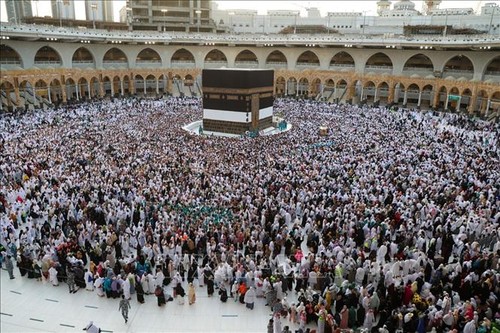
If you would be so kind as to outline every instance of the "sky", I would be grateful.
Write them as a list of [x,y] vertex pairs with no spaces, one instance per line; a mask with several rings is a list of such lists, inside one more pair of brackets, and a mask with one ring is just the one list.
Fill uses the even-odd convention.
[[[257,9],[259,14],[265,14],[267,10],[287,9],[288,10],[297,10],[301,11],[301,15],[306,16],[306,7],[318,7],[323,17],[328,12],[350,12],[354,11],[359,12],[366,12],[367,15],[376,15],[376,4],[377,0],[361,1],[356,0],[344,1],[291,1],[242,1],[240,0],[236,1],[222,0],[216,2],[221,10],[232,9]],[[500,0],[494,1],[465,1],[443,0],[439,8],[472,8],[476,11],[479,11],[480,7],[486,3],[493,2],[500,5]],[[38,7],[38,16],[51,15],[51,11],[50,0],[39,0],[35,6],[33,3],[33,13],[36,17]],[[85,19],[84,0],[75,0],[76,19]],[[114,17],[115,21],[119,21],[119,11],[125,4],[126,0],[113,0]],[[5,8],[5,0],[0,0],[0,21],[7,21],[7,16]],[[423,4],[422,0],[413,1],[417,10],[422,10]],[[92,0],[96,2],[101,0]],[[393,4],[397,1],[392,1]]]

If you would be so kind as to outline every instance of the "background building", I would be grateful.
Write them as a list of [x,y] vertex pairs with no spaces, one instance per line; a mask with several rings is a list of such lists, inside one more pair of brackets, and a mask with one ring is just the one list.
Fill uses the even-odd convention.
[[74,0],[51,0],[52,17],[55,18],[60,19],[58,18],[74,20],[75,18],[75,7]]
[[113,21],[113,1],[93,0],[85,0],[85,6],[86,16],[87,20],[104,21]]
[[21,20],[25,17],[33,17],[32,9],[31,0],[6,0],[5,4],[7,13],[8,21],[12,23],[21,23]]
[[[301,16],[300,11],[288,10],[270,10],[264,15],[257,15],[256,11],[239,9],[220,10],[214,2],[211,16],[221,30],[224,26],[233,32],[242,33],[278,33],[288,27],[311,25],[324,26],[337,31],[341,34],[359,34],[368,35],[403,34],[405,26],[420,26],[424,25],[435,26],[448,26],[458,29],[473,29],[494,35],[500,35],[500,6],[494,3],[487,3],[480,8],[457,8],[439,9],[440,0],[426,1],[423,13],[416,10],[415,3],[409,0],[395,1],[381,0],[377,2],[377,16],[368,16],[366,11],[352,12],[328,12],[326,16],[321,16],[317,8],[304,7],[307,12],[307,16]],[[291,30],[304,31],[304,29],[291,29]]]
[[215,31],[215,25],[211,18],[211,0],[205,0],[177,1],[167,0],[127,0],[127,8],[130,8],[130,26],[132,30],[178,31],[194,32],[199,31],[205,32],[210,31]]

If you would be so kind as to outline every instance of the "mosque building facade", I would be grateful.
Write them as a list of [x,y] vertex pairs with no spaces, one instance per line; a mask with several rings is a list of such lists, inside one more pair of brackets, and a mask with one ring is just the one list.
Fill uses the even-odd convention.
[[[477,15],[473,9],[440,9],[440,1],[426,1],[423,12],[416,11],[414,2],[406,0],[394,2],[382,0],[377,2],[379,16],[368,16],[364,13],[330,13],[322,17],[317,9],[309,8],[307,17],[302,17],[295,11],[271,11],[261,18],[255,10],[223,11],[213,7],[209,11],[217,33],[205,31],[165,31],[159,28],[149,31],[66,28],[22,24],[2,23],[0,54],[0,85],[2,109],[33,108],[87,98],[133,94],[144,95],[174,95],[201,96],[201,71],[210,68],[248,68],[275,69],[273,93],[277,96],[292,96],[343,103],[394,104],[402,106],[464,112],[489,117],[498,115],[500,103],[500,47],[499,6],[486,3]],[[324,29],[324,33],[313,33],[315,29]],[[194,28],[199,21],[193,19]],[[304,32],[308,26],[313,30]]]

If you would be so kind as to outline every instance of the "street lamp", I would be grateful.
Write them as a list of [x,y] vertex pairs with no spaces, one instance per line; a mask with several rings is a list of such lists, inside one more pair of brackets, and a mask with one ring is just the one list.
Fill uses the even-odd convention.
[[62,0],[58,0],[57,2],[59,15],[60,27],[62,27],[62,11],[61,13]]
[[493,19],[494,14],[498,7],[496,6],[492,6],[490,7],[492,11],[491,14],[489,26],[488,34],[491,34]]
[[40,0],[33,0],[35,4],[36,13],[36,17],[39,17],[38,10],[38,1]]
[[297,21],[297,17],[299,12],[295,12],[294,28],[294,34],[296,34]]
[[232,12],[229,12],[228,14],[229,16],[230,24],[230,28],[232,31],[232,16],[236,13]]
[[200,19],[201,21],[201,16],[200,16],[202,12],[201,10],[196,10],[195,12],[197,15],[197,31],[199,34],[200,30],[200,23],[201,25]]
[[161,10],[162,14],[163,13],[164,20],[163,24],[164,26],[163,30],[166,31],[166,17],[165,19],[166,14],[168,11],[168,9],[164,9],[166,8],[162,9]]
[[96,3],[92,3],[90,7],[91,7],[92,11],[93,23],[93,27],[94,31],[96,29],[95,18],[95,12],[97,9],[97,5]]
[[364,36],[366,21],[366,11],[363,11],[363,20],[362,35]]

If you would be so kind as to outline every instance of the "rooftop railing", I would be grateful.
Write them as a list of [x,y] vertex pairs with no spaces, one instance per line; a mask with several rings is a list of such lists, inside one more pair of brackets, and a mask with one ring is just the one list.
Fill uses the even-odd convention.
[[339,44],[359,42],[368,45],[392,46],[409,45],[417,45],[436,46],[444,44],[449,45],[483,45],[487,43],[500,44],[500,36],[487,34],[469,35],[435,36],[422,35],[404,36],[403,35],[390,37],[375,35],[358,35],[318,34],[291,35],[254,33],[244,34],[228,34],[172,32],[142,31],[111,31],[99,29],[84,29],[67,27],[63,28],[43,25],[18,25],[2,22],[1,27],[2,35],[12,37],[18,36],[37,37],[41,39],[51,40],[63,38],[88,40],[92,41],[124,43],[128,41],[153,41],[158,43],[181,42],[198,42],[202,44],[207,41],[223,43],[229,43],[233,42],[258,44],[277,43],[283,43],[298,44],[312,41],[324,44]]

